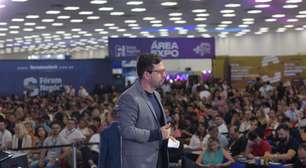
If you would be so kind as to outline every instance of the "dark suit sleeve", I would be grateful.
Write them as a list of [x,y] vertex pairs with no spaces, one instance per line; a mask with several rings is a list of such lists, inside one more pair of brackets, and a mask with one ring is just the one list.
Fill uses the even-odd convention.
[[107,131],[108,130],[104,130],[104,132],[103,130],[101,134],[100,132],[100,147],[99,145],[100,150],[99,163],[98,162],[99,168],[106,168],[106,161],[109,154],[108,150],[109,150],[108,140]]
[[118,102],[118,106],[115,108],[118,108],[119,116],[120,131],[123,138],[139,142],[148,142],[149,140],[150,134],[150,130],[138,128],[135,126],[138,118],[138,113],[139,109],[138,108],[138,104],[137,104],[132,96],[128,94],[123,94],[120,98]]

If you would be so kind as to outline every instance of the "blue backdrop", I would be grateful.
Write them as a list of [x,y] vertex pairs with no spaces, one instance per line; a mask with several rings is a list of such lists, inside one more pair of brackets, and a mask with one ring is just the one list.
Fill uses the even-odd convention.
[[26,89],[41,93],[42,92],[50,91],[59,89],[62,85],[71,85],[76,88],[76,92],[82,84],[89,92],[93,90],[96,84],[112,84],[113,80],[112,73],[112,65],[110,60],[95,59],[93,60],[46,60],[24,61],[1,60],[0,63],[0,96],[5,96],[14,94],[17,95],[22,95]]

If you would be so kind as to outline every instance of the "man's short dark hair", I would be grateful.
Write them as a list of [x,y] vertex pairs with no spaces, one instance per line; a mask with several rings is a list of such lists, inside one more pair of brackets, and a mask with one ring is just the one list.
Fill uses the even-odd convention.
[[140,79],[142,78],[145,71],[152,72],[153,70],[153,64],[158,64],[162,61],[161,60],[160,56],[153,54],[142,54],[138,57],[137,62],[137,72],[138,76]]
[[277,128],[276,130],[277,132],[282,129],[286,131],[290,132],[290,127],[286,124],[280,124]]

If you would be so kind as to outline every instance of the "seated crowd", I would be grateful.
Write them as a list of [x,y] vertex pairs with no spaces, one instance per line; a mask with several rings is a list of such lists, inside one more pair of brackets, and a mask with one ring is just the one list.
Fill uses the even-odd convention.
[[[292,81],[280,82],[272,84],[257,79],[254,83],[249,83],[245,89],[235,89],[225,82],[217,79],[212,78],[207,80],[199,80],[199,82],[176,81],[172,83],[166,82],[160,89],[165,112],[168,119],[173,122],[172,136],[184,143],[184,155],[194,160],[196,164],[203,166],[221,167],[228,166],[235,162],[236,158],[242,156],[249,159],[261,157],[265,160],[283,163],[291,163],[298,167],[306,164],[306,145],[302,143],[305,136],[303,128],[303,121],[306,110],[306,84],[302,82],[297,84]],[[68,167],[72,165],[71,147],[22,150],[22,148],[61,145],[75,143],[79,144],[99,142],[99,134],[111,121],[109,114],[114,106],[119,94],[115,87],[107,88],[100,86],[91,94],[82,86],[77,93],[71,86],[67,86],[60,92],[43,96],[26,96],[20,97],[14,96],[0,98],[0,150],[14,150],[27,153],[30,167]],[[80,145],[78,152],[78,164],[84,167],[93,167],[98,164],[99,145],[85,146]]]

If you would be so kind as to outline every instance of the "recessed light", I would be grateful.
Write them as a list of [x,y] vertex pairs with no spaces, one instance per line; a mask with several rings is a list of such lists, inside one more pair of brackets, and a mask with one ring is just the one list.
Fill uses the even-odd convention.
[[260,10],[250,10],[246,13],[253,14],[257,14],[263,12]]
[[285,14],[275,14],[271,16],[274,18],[281,18],[285,17]]
[[253,24],[254,24],[254,21],[246,21],[242,23],[245,24],[250,24],[248,25]]
[[204,21],[208,19],[206,18],[202,18],[198,17],[200,18],[194,18],[195,21]]
[[92,15],[93,13],[93,11],[81,11],[77,14],[82,15]]
[[197,27],[207,27],[207,25],[205,24],[198,24]]
[[199,13],[195,15],[198,17],[207,17],[211,14],[207,13]]
[[116,26],[115,26],[110,26],[109,29],[111,30],[115,30],[120,28]]
[[143,20],[150,20],[148,21],[152,20],[155,20],[157,18],[153,17],[144,17]]
[[146,8],[134,8],[130,10],[133,12],[142,12],[146,11]]
[[168,15],[172,17],[182,16],[182,13],[169,13]]
[[286,3],[299,3],[303,2],[303,0],[287,0]]
[[248,25],[243,24],[238,26],[238,27],[242,28],[246,28],[250,26]]
[[283,27],[288,28],[293,28],[295,26],[293,25],[286,25]]
[[13,34],[18,34],[20,32],[18,31],[11,31],[8,33]]
[[7,5],[1,4],[0,5],[0,9],[7,7],[5,6]]
[[88,16],[87,19],[92,20],[96,20],[100,19],[100,16]]
[[54,19],[42,19],[42,23],[43,22],[47,23],[54,22]]
[[52,23],[52,26],[56,26],[55,27],[59,26],[63,26],[63,23]]
[[275,31],[278,32],[285,32],[286,30],[286,28],[279,28]]
[[162,21],[160,20],[153,20],[151,21],[150,22],[150,23],[154,23],[154,24],[158,23],[162,23]]
[[29,0],[27,0],[11,0],[14,2],[25,2]]
[[46,26],[36,26],[35,29],[41,30],[46,29]]
[[0,31],[8,31],[8,28],[0,28]]
[[32,28],[24,28],[23,31],[25,31],[29,32],[35,30]]
[[306,15],[296,15],[296,18],[306,18]]
[[266,8],[270,7],[270,4],[259,4],[255,5],[255,8]]
[[111,12],[110,15],[115,16],[121,16],[125,14],[124,12]]
[[91,3],[89,4],[104,4],[108,2],[105,0],[93,0],[89,2]]
[[293,8],[297,8],[298,6],[299,5],[291,4],[287,4],[289,5],[284,5],[283,8],[289,8],[289,9]]
[[230,4],[226,4],[225,7],[232,8],[240,7],[242,5],[235,3],[228,3]]
[[222,21],[221,24],[232,24],[234,22],[230,21]]
[[13,22],[23,22],[25,20],[22,18],[14,18],[10,20]]
[[174,22],[177,24],[185,24],[187,22],[184,20],[179,20]]
[[57,19],[70,19],[71,17],[70,16],[66,16],[62,15],[63,16],[58,16]]
[[130,29],[136,30],[140,30],[142,28],[140,27],[133,27]]
[[255,0],[256,3],[262,3],[271,2],[273,0]]
[[65,10],[71,11],[78,10],[81,8],[77,6],[68,6],[63,9]]
[[274,22],[278,20],[274,18],[269,18],[264,20],[266,21],[264,22]]
[[81,30],[81,28],[74,28],[72,29],[71,30],[71,31],[76,32],[82,31]]
[[125,5],[140,5],[144,3],[141,1],[130,1],[125,3],[127,4]]
[[195,9],[191,11],[194,13],[203,13],[207,11],[206,9]]
[[138,21],[136,20],[126,20],[123,22],[128,23],[136,23]]
[[9,29],[19,29],[21,27],[19,26],[9,26]]
[[306,29],[302,27],[301,27],[295,28],[296,31],[302,31]]
[[101,11],[111,11],[115,8],[111,7],[102,7],[97,10]]
[[128,24],[129,27],[139,27],[139,24]]
[[180,17],[172,17],[168,19],[172,21],[182,20],[182,18]]
[[81,19],[71,19],[70,22],[73,23],[80,23],[84,21]]
[[54,15],[59,14],[60,14],[60,11],[57,11],[53,10],[55,11],[51,10],[50,11],[46,11],[46,15],[47,14],[53,15],[54,13]]
[[252,21],[252,22],[256,20],[253,18],[245,18],[241,20],[245,22]]
[[296,19],[288,19],[287,22],[298,22],[300,20]]
[[299,11],[299,14],[304,15],[306,15],[306,10],[302,11]]
[[173,6],[177,5],[177,2],[163,2],[162,1],[161,6]]
[[104,26],[109,27],[116,25],[113,23],[105,23]]
[[160,24],[152,24],[152,27],[162,27],[164,25]]
[[35,19],[39,18],[39,15],[27,15],[26,18],[29,19]]
[[117,29],[118,32],[125,32],[127,30],[123,28],[120,29]]
[[30,23],[24,23],[25,26],[35,26],[37,24],[33,22],[28,22]]
[[233,13],[226,13],[228,14],[224,14],[221,16],[226,17],[233,17],[237,16]]
[[224,13],[222,14],[229,13],[234,13],[236,11],[232,10],[221,10],[220,13]]
[[0,22],[0,26],[4,26],[8,24],[5,22]]

